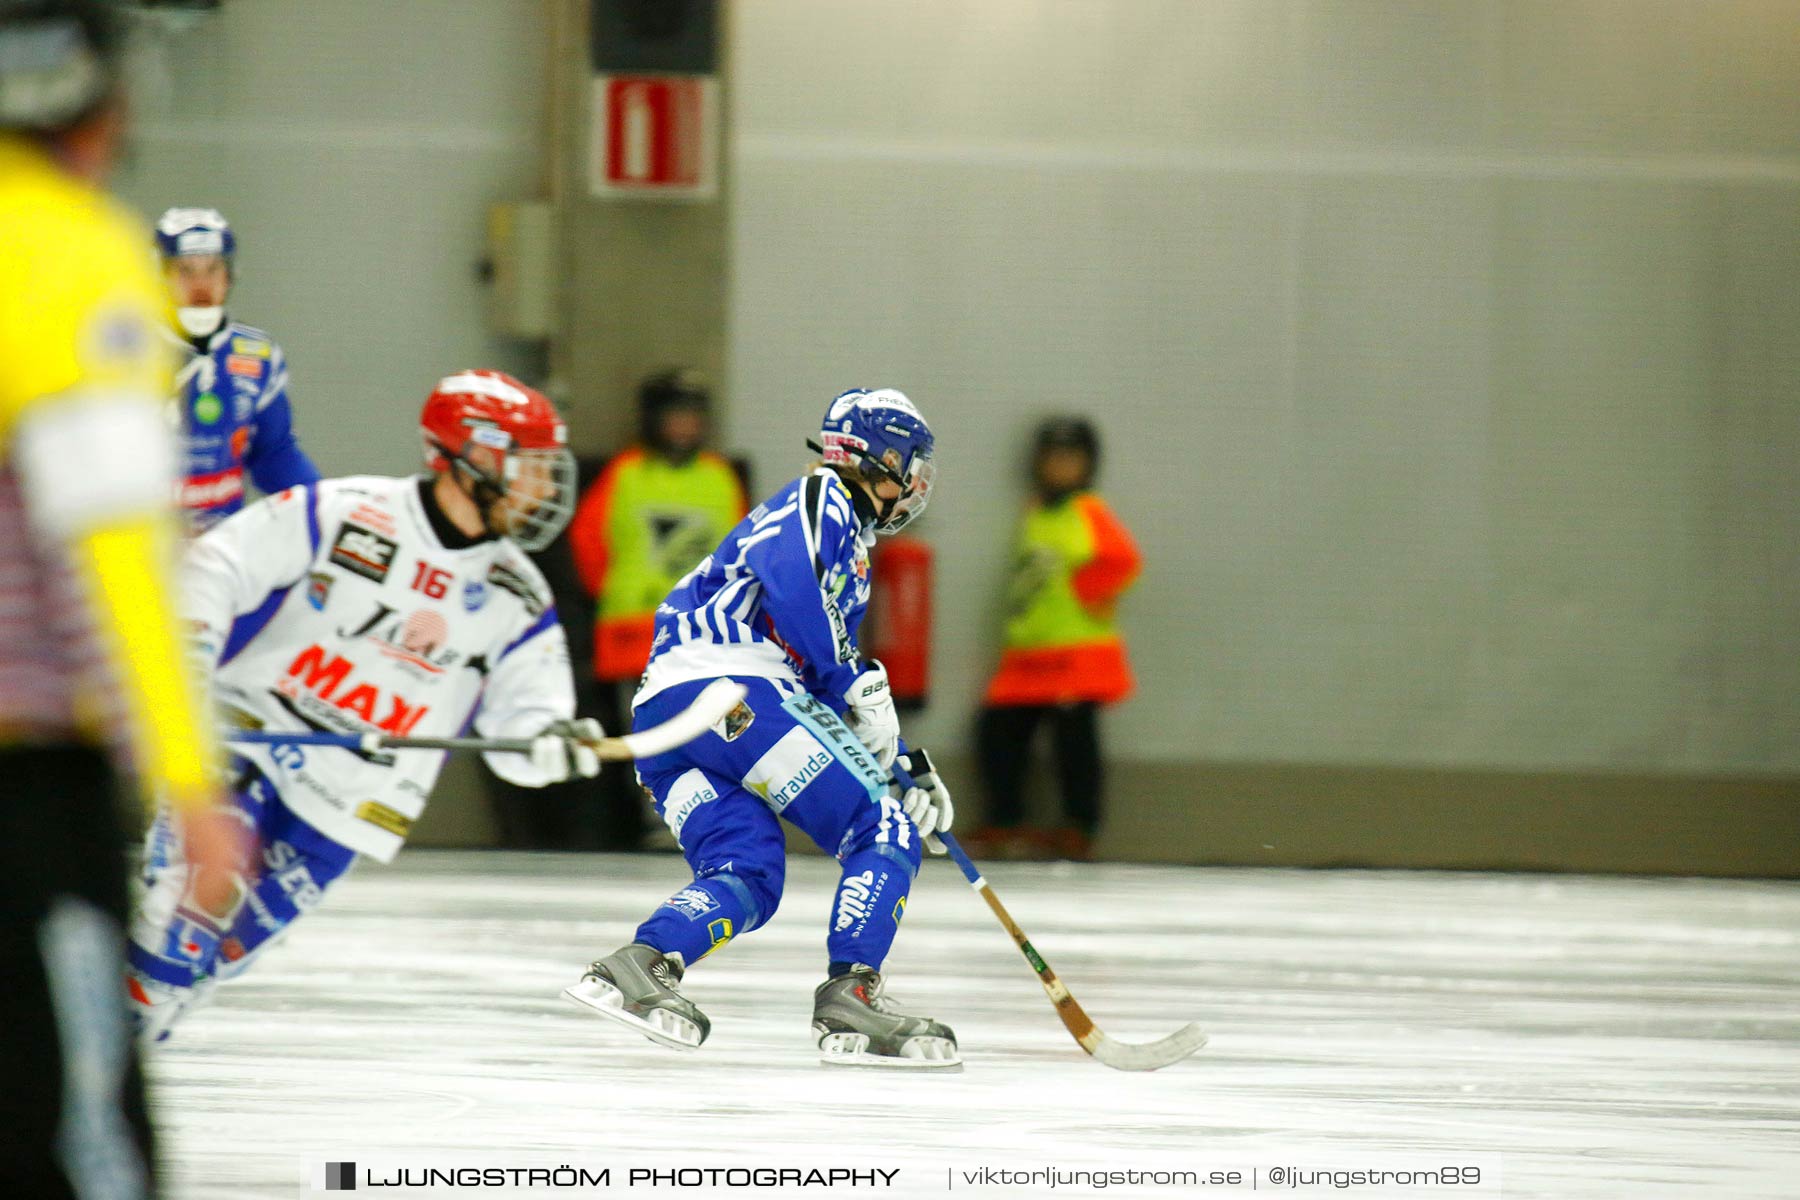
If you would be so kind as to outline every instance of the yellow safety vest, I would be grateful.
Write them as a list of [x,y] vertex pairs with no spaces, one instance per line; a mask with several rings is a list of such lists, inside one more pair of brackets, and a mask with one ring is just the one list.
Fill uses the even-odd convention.
[[1128,532],[1096,494],[1083,492],[1051,505],[1034,505],[1024,517],[1015,552],[1001,665],[987,691],[989,705],[1057,704],[1082,701],[1113,702],[1129,694],[1133,682],[1113,613],[1114,603],[1136,578],[1141,559]]
[[679,580],[712,551],[748,510],[742,487],[728,460],[704,450],[680,466],[638,447],[617,455],[586,495],[569,530],[578,565],[596,600],[595,675],[606,680],[634,679],[643,671],[650,653],[655,610]]

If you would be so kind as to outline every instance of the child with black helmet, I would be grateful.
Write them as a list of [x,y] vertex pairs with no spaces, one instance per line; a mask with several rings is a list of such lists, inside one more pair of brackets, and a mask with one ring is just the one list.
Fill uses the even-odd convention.
[[[1004,857],[1035,857],[1044,853],[1075,860],[1088,860],[1101,818],[1104,778],[1098,726],[1098,708],[1124,699],[1134,687],[1124,645],[1113,616],[1118,599],[1134,582],[1142,561],[1130,533],[1093,489],[1099,458],[1099,438],[1091,422],[1078,416],[1045,419],[1035,433],[1031,466],[1034,495],[1019,527],[1011,577],[1001,663],[987,690],[976,733],[979,763],[988,798],[988,826],[968,839],[972,852]],[[1024,829],[1024,786],[1036,733],[1049,725],[1064,823],[1048,833]]]

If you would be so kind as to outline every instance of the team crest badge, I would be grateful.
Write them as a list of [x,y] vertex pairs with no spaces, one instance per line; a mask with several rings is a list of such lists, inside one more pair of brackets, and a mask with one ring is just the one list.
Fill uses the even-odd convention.
[[307,590],[307,600],[316,610],[323,611],[326,605],[333,582],[333,577],[326,573],[316,572],[310,575]]
[[734,741],[744,733],[752,724],[755,718],[754,712],[746,702],[740,700],[736,706],[727,713],[722,722],[722,736],[728,742]]
[[482,580],[472,580],[464,585],[462,599],[465,610],[472,613],[480,610],[487,602],[489,595],[488,585]]

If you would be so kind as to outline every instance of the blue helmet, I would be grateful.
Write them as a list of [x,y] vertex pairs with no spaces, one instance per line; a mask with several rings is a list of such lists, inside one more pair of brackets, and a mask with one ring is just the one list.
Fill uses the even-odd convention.
[[900,496],[881,503],[875,526],[876,533],[895,534],[924,512],[934,484],[934,437],[927,423],[910,399],[896,389],[854,389],[841,394],[832,401],[823,420],[818,449],[826,466],[854,469],[872,485],[886,479],[900,486]]
[[219,255],[229,260],[235,252],[235,237],[225,217],[215,209],[188,207],[173,207],[163,213],[156,225],[155,238],[159,253],[165,259],[188,255]]

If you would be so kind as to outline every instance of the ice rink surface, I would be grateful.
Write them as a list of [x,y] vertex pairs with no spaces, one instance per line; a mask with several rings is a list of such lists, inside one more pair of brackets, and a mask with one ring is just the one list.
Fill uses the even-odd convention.
[[[815,856],[792,861],[785,904],[773,922],[690,971],[685,989],[713,1019],[713,1038],[692,1056],[660,1050],[561,998],[559,991],[688,877],[678,858],[408,851],[391,867],[363,864],[251,972],[184,1024],[151,1065],[172,1197],[236,1199],[309,1195],[313,1163],[381,1160],[612,1169],[616,1195],[695,1196],[712,1188],[623,1187],[628,1167],[898,1168],[893,1186],[736,1190],[734,1195],[1237,1195],[1248,1188],[970,1184],[977,1169],[1249,1170],[1284,1165],[1345,1164],[1399,1170],[1484,1162],[1503,1171],[1503,1189],[1463,1188],[1470,1197],[1800,1197],[1800,886],[1782,883],[1509,875],[1010,865],[989,872],[998,894],[1096,1022],[1114,1038],[1147,1041],[1197,1019],[1213,1039],[1198,1057],[1153,1075],[1112,1072],[1081,1053],[1001,927],[947,861],[927,863],[888,970],[899,999],[955,1026],[967,1061],[960,1075],[849,1071],[818,1066],[807,1031],[835,865]],[[1453,1189],[1320,1187],[1291,1195],[1456,1195]],[[386,1188],[384,1195],[484,1195]]]

